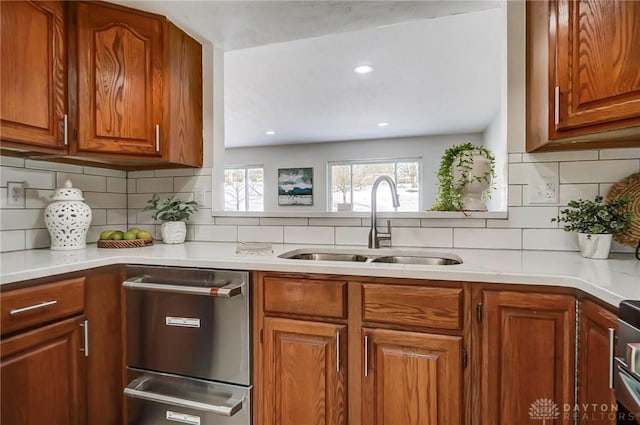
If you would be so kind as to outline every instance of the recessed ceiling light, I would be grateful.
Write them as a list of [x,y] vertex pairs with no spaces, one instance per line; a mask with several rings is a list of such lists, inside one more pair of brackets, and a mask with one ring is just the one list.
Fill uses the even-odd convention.
[[354,68],[354,72],[358,73],[359,74],[367,74],[372,72],[374,68],[370,65],[360,65]]
[[380,127],[385,127],[389,125],[389,123],[387,122],[379,122],[376,124]]
[[269,130],[264,132],[266,133],[264,134],[269,135],[275,135],[275,131],[271,130]]

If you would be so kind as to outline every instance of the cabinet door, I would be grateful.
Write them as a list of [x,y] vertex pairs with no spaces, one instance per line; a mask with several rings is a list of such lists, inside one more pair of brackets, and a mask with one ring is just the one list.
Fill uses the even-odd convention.
[[0,341],[0,351],[1,355],[0,372],[1,423],[15,425],[67,424],[75,425],[85,423],[84,413],[83,360],[80,351],[81,329],[82,317],[66,320]]
[[58,1],[16,1],[4,2],[0,6],[0,57],[2,57],[2,72],[0,72],[0,132],[2,140],[6,142],[17,142],[44,148],[65,149],[63,131],[66,108],[66,85],[65,3]]
[[624,120],[634,120],[636,124],[620,125],[624,127],[640,124],[640,20],[640,2],[635,1],[569,0],[560,0],[556,2],[555,17],[552,10],[552,20],[557,18],[556,73],[556,84],[559,90],[559,115],[557,119],[556,130],[560,130]]
[[76,5],[77,33],[77,56],[78,96],[77,119],[78,137],[76,146],[72,146],[72,153],[83,152],[152,156],[160,155],[159,137],[162,114],[163,46],[163,21],[133,11],[124,11],[97,4],[80,3]]
[[275,318],[265,318],[264,323],[263,394],[263,418],[259,423],[266,425],[335,425],[346,424],[347,413],[346,408],[346,327],[341,325]]
[[462,424],[462,341],[461,337],[375,329],[364,329],[362,334],[364,347],[362,381],[362,411],[363,423],[369,425],[419,425]]
[[573,414],[564,412],[565,405],[574,406],[575,326],[575,298],[563,295],[502,291],[485,291],[483,295],[482,334],[482,382],[481,387],[482,423],[504,425],[540,424],[543,419],[548,424],[573,424]]
[[[614,314],[592,302],[586,301],[581,305],[580,316],[580,323],[578,381],[579,406],[583,409],[578,417],[578,423],[587,425],[616,425],[615,416],[610,418],[608,413],[612,413],[612,406],[616,405],[614,391],[609,388],[609,373],[611,366],[611,359],[609,353],[609,329],[617,330],[617,318]],[[606,405],[606,409],[601,408]]]

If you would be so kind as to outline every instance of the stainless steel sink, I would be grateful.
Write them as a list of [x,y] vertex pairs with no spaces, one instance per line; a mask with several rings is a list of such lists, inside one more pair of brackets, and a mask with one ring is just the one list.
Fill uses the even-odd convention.
[[329,261],[371,263],[399,264],[420,265],[453,265],[462,264],[462,259],[456,254],[423,252],[415,250],[379,249],[355,249],[309,248],[289,251],[279,255],[279,258],[315,261]]

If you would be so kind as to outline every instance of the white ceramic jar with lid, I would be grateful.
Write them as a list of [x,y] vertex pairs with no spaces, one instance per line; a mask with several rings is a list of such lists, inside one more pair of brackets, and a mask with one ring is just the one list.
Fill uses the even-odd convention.
[[71,180],[67,179],[63,188],[58,188],[55,192],[51,202],[45,210],[44,216],[44,220],[50,234],[51,246],[51,250],[69,250],[84,249],[86,246],[86,237],[92,218],[91,208],[84,201],[81,189],[73,188]]

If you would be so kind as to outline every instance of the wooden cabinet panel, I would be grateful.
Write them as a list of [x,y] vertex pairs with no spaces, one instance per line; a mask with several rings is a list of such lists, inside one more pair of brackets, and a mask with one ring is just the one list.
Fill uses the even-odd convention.
[[1,362],[0,367],[0,396],[1,400],[0,415],[2,424],[21,425],[64,424],[75,425],[85,423],[84,412],[83,362],[81,358],[80,347],[82,317],[76,317],[28,332],[0,341]]
[[455,330],[462,329],[462,288],[444,288],[382,284],[363,284],[363,321],[438,328]]
[[2,324],[1,331],[3,335],[8,333],[49,322],[53,320],[80,313],[84,310],[84,278],[80,277],[62,281],[0,293],[0,317]]
[[297,425],[301,424],[318,425],[333,425],[346,424],[346,349],[346,327],[340,325],[275,318],[264,318],[264,346],[263,369],[264,373],[262,393],[263,412],[262,425]]
[[42,148],[65,149],[63,137],[63,120],[66,113],[67,84],[65,30],[65,2],[55,1],[14,1],[0,4],[0,57],[2,57],[2,70],[0,74],[0,132],[3,142],[15,142]]
[[[581,304],[580,321],[578,380],[579,405],[582,409],[578,418],[578,423],[586,425],[616,425],[615,415],[612,419],[609,415],[612,411],[611,406],[616,406],[615,392],[609,388],[609,370],[610,366],[609,347],[609,335],[608,328],[617,329],[617,319],[616,315],[592,302],[586,301]],[[601,410],[603,406],[607,406],[607,409]]]
[[77,117],[78,139],[71,152],[96,152],[101,153],[160,156],[159,135],[162,119],[163,83],[163,21],[158,19],[93,3],[79,3],[76,10],[77,28],[77,46],[78,104]]
[[575,300],[572,296],[504,291],[484,291],[483,296],[482,347],[482,383],[481,387],[482,423],[505,425],[539,424],[541,418],[530,416],[530,408],[536,403],[552,403],[559,408],[558,413],[547,411],[554,424],[573,424],[573,416],[562,411],[564,404],[574,406],[575,330]]
[[462,424],[462,337],[364,328],[362,336],[366,339],[362,380],[363,393],[362,416],[364,425],[419,425]]
[[557,131],[576,127],[626,119],[635,119],[640,122],[640,42],[640,3],[635,1],[569,0],[559,0],[557,4],[557,82],[560,92],[560,113]]
[[266,277],[264,281],[264,311],[271,313],[285,313],[312,316],[335,318],[346,318],[347,310],[347,283],[343,281],[317,280],[311,279],[302,279],[283,277]]

